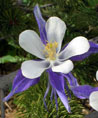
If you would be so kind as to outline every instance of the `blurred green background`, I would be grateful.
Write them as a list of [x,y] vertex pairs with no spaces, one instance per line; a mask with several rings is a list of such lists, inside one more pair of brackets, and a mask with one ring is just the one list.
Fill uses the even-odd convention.
[[[18,41],[19,34],[23,31],[27,29],[31,29],[36,31],[39,34],[37,23],[34,16],[33,11],[34,6],[38,3],[40,7],[43,16],[45,20],[52,16],[56,16],[60,18],[65,22],[67,26],[67,30],[64,38],[63,45],[64,46],[67,42],[71,41],[74,37],[82,35],[88,38],[88,40],[90,39],[98,36],[98,0],[0,0],[0,73],[3,74],[11,72],[21,67],[21,63],[25,60],[31,59],[35,59],[36,58],[26,52],[19,46]],[[58,97],[59,109],[57,113],[55,106],[55,101],[53,101],[53,103],[54,107],[50,102],[50,92],[49,94],[46,101],[49,109],[49,112],[46,111],[43,104],[43,98],[47,85],[47,75],[44,73],[41,78],[41,80],[39,84],[32,87],[26,91],[20,94],[17,94],[14,98],[14,103],[17,105],[18,109],[18,113],[22,114],[22,118],[76,118],[84,118],[84,113],[82,112],[85,107],[80,100],[72,96],[72,100],[70,102],[72,112],[71,114],[67,113],[67,112],[60,100]],[[98,86],[95,77],[96,70],[98,69],[98,54],[94,54],[84,60],[79,62],[75,62],[75,67],[73,71],[74,76],[77,77],[78,80],[80,84],[89,84],[94,86]]]

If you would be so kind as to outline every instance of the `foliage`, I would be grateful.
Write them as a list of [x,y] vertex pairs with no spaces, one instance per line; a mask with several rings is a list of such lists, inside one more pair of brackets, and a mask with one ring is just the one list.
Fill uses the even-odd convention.
[[95,77],[96,73],[96,72],[98,69],[98,59],[97,61],[98,57],[98,54],[93,54],[95,55],[92,55],[80,63],[80,62],[75,63],[74,73],[76,77],[77,79],[78,77],[78,81],[83,85],[84,84],[88,84],[94,86],[95,86],[96,82],[97,84],[96,75]]

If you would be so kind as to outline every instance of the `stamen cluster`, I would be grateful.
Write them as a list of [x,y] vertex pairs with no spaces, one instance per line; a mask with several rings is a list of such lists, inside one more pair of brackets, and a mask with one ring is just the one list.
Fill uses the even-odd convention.
[[56,58],[56,50],[58,46],[58,43],[56,41],[51,43],[48,42],[46,45],[44,50],[46,58],[48,58],[50,60],[55,60]]

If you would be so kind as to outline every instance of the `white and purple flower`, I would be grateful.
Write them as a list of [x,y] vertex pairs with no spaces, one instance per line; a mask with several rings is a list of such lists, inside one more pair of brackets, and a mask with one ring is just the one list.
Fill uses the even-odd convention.
[[[88,98],[91,92],[96,90],[92,87],[88,85],[80,86],[79,85],[76,78],[71,74],[71,72],[74,66],[72,61],[77,61],[82,60],[87,57],[91,54],[94,53],[98,53],[98,45],[94,44],[93,42],[89,42],[86,38],[81,36],[74,38],[71,42],[67,44],[63,50],[61,52],[61,47],[64,36],[66,29],[66,25],[60,18],[56,17],[50,17],[46,23],[42,16],[39,8],[37,4],[34,9],[34,13],[38,24],[40,33],[40,38],[38,35],[35,31],[31,30],[26,30],[19,35],[19,43],[22,48],[33,55],[37,56],[41,60],[30,60],[23,62],[21,68],[17,74],[14,80],[12,90],[8,96],[4,98],[4,101],[7,101],[10,97],[16,93],[18,93],[28,89],[29,87],[38,83],[40,79],[41,74],[46,70],[48,72],[49,78],[48,86],[43,99],[46,108],[46,104],[45,99],[50,89],[50,87],[52,87],[51,96],[51,102],[54,94],[56,103],[56,107],[58,108],[57,99],[57,95],[58,95],[68,112],[70,112],[70,108],[69,103],[67,97],[65,93],[65,88],[69,94],[69,89],[66,83],[65,78],[69,81],[70,88],[75,96],[82,99]],[[96,88],[97,91],[98,89],[98,88]]]
[[[95,91],[91,93],[89,97],[89,102],[91,107],[97,111],[98,111],[98,91]],[[98,82],[98,70],[96,73],[96,78]]]
[[98,91],[95,91],[91,93],[89,99],[90,106],[97,111],[98,111]]

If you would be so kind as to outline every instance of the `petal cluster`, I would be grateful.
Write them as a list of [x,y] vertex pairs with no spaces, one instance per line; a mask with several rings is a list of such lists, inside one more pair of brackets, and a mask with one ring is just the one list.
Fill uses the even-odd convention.
[[[68,59],[74,56],[80,55],[85,53],[89,50],[90,46],[88,40],[84,37],[80,36],[75,38],[61,51],[61,47],[64,36],[66,29],[66,25],[60,18],[56,17],[50,17],[47,21],[45,25],[45,28],[47,39],[43,39],[46,40],[47,40],[45,45],[43,43],[38,35],[35,31],[29,30],[23,31],[19,36],[19,43],[22,48],[28,52],[36,56],[42,60],[38,62],[36,61],[31,60],[29,61],[23,62],[21,69],[24,76],[31,79],[38,77],[47,69],[52,68],[52,71],[55,72],[61,72],[65,74],[69,73],[73,68],[74,67],[72,61]],[[57,63],[57,65],[54,64]]]

